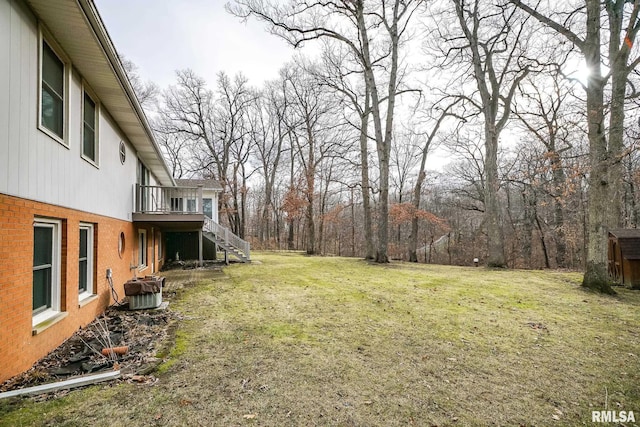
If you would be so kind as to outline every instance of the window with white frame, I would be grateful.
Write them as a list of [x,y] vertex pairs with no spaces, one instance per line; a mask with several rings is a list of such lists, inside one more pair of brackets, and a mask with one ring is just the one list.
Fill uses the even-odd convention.
[[147,266],[147,234],[146,230],[139,230],[139,241],[138,256],[139,254],[138,265],[141,270],[142,269]]
[[50,43],[43,37],[41,38],[40,61],[40,90],[39,121],[40,129],[58,141],[66,145],[65,125],[66,117],[66,67],[64,62],[61,57]]
[[83,134],[82,157],[97,165],[98,161],[98,131],[97,127],[98,119],[98,108],[96,103],[92,97],[85,88],[83,92]]
[[79,282],[78,280],[79,301],[95,294],[94,277],[94,224],[89,224],[81,223],[79,230]]
[[57,314],[60,310],[60,284],[61,224],[59,220],[37,219],[34,223],[33,258],[33,287],[32,292],[33,326]]
[[205,216],[211,219],[213,219],[213,208],[212,199],[210,198],[203,198],[203,212]]

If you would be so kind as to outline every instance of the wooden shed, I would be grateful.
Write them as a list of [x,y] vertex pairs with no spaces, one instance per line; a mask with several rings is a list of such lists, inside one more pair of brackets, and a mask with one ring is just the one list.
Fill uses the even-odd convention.
[[640,229],[618,229],[609,231],[608,248],[608,267],[610,277],[615,281],[623,285],[629,286],[635,289],[640,289]]

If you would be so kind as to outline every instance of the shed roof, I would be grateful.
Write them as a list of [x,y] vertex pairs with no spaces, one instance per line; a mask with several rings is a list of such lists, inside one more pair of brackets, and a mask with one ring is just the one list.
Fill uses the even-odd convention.
[[619,245],[622,257],[628,260],[640,260],[640,229],[619,229],[615,230],[610,230],[610,234],[618,239],[618,245]]
[[640,229],[614,229],[609,231],[610,234],[619,239],[631,239],[636,238],[640,239]]

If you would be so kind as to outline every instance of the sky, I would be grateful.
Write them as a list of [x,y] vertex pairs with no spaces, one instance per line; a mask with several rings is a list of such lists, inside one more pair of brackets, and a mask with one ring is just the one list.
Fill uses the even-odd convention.
[[94,0],[106,28],[118,53],[136,64],[142,80],[151,80],[163,88],[175,82],[175,70],[190,68],[212,86],[216,78],[216,74],[223,71],[232,76],[241,71],[248,79],[251,85],[260,86],[264,81],[275,79],[281,66],[292,58],[294,50],[280,39],[266,32],[264,25],[254,19],[245,23],[225,11],[225,0]]
[[[225,5],[229,0],[93,0],[118,53],[135,64],[142,80],[155,82],[163,89],[176,82],[176,70],[191,69],[212,87],[215,83],[217,73],[223,71],[232,76],[241,71],[248,79],[251,86],[260,87],[265,81],[277,78],[280,68],[294,56],[295,50],[282,40],[266,31],[264,24],[252,18],[247,23],[225,11]],[[429,156],[428,168],[439,170],[449,161],[450,155],[437,150]],[[312,54],[314,46],[305,46],[303,53]]]

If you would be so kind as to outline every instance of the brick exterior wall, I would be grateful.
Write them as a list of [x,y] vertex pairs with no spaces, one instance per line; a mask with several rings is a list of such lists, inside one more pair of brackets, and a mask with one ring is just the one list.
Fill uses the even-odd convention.
[[[113,282],[120,299],[124,298],[123,284],[136,273],[140,275],[151,274],[151,259],[147,268],[139,272],[129,268],[138,261],[138,227],[131,222],[111,218],[0,194],[0,382],[29,369],[36,361],[45,356],[68,338],[80,327],[87,325],[113,302],[106,274],[107,267],[112,269]],[[34,335],[32,324],[33,263],[34,219],[49,218],[61,221],[62,248],[61,253],[61,310],[67,314],[65,318]],[[79,227],[81,222],[94,224],[94,281],[97,298],[80,307],[78,299]],[[141,226],[147,229],[147,254],[157,254],[153,264],[158,271],[162,263],[158,253],[158,240],[164,237],[158,228],[153,229],[157,239],[152,239],[151,226]],[[122,255],[117,251],[120,232],[125,234],[125,245]],[[155,251],[151,246],[155,240]]]

